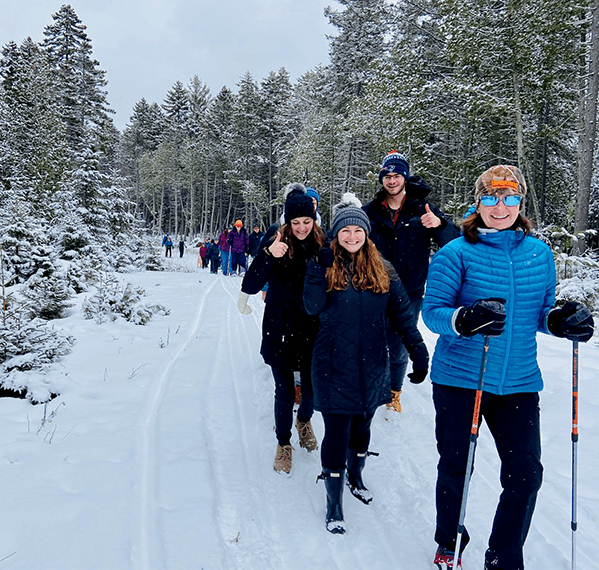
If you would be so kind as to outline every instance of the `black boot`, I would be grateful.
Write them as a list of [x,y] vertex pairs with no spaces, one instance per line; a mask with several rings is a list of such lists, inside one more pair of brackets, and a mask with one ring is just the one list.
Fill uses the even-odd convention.
[[368,452],[358,452],[348,448],[347,459],[347,484],[352,494],[362,502],[365,504],[369,504],[372,500],[372,495],[368,489],[365,486],[362,480],[362,471],[364,468]]
[[324,480],[327,495],[326,518],[326,527],[328,531],[334,534],[344,534],[346,529],[343,517],[342,500],[344,486],[345,470],[338,471],[334,471],[324,468],[321,474],[318,478]]

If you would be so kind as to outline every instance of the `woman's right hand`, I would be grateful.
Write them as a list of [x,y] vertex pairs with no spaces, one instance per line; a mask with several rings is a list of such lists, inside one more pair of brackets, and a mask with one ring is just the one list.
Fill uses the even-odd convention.
[[287,244],[281,241],[282,239],[281,231],[277,231],[277,234],[272,244],[267,248],[274,258],[280,258],[284,256],[287,252],[288,248]]

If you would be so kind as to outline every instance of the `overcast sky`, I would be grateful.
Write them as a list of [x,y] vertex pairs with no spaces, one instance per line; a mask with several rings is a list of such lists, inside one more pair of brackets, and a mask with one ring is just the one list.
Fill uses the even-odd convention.
[[[122,130],[129,121],[135,103],[143,98],[150,102],[162,103],[166,94],[178,79],[186,85],[196,74],[215,96],[224,85],[236,92],[239,79],[248,71],[259,82],[271,72],[286,67],[293,83],[305,72],[319,65],[328,63],[328,42],[326,35],[335,33],[322,12],[327,5],[342,9],[334,0],[75,0],[70,3],[84,25],[92,43],[93,55],[106,73],[109,104],[116,112],[114,118],[117,128]],[[0,46],[12,41],[20,44],[27,36],[38,42],[44,38],[43,29],[53,22],[52,15],[68,2],[57,0],[0,0]]]

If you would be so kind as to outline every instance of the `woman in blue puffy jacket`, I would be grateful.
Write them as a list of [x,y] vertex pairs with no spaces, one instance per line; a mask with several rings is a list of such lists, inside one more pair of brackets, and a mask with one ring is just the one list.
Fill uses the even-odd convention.
[[370,222],[359,201],[353,194],[347,193],[334,211],[330,247],[324,247],[309,265],[304,284],[304,305],[308,314],[319,315],[320,325],[312,356],[312,374],[315,409],[322,413],[325,429],[321,452],[322,474],[319,478],[324,480],[327,494],[326,529],[335,534],[343,534],[345,530],[342,507],[342,497],[345,481],[354,496],[367,505],[373,498],[363,483],[361,474],[368,454],[371,423],[377,408],[391,400],[391,391],[385,327],[385,320],[389,318],[394,331],[400,335],[413,363],[412,382],[419,383],[425,379],[428,369],[428,353],[417,327],[408,296],[392,265],[384,260],[369,237]]
[[[587,308],[574,302],[554,309],[556,279],[553,255],[549,247],[530,235],[531,223],[521,213],[526,192],[526,183],[519,169],[513,166],[497,165],[484,172],[475,183],[475,212],[464,220],[462,236],[440,249],[431,261],[422,314],[428,328],[439,335],[431,366],[436,422],[437,447],[440,455],[436,488],[437,514],[435,540],[439,544],[434,563],[441,569],[452,568],[455,553],[458,523],[466,470],[474,403],[483,351],[483,336],[490,337],[480,412],[495,442],[501,462],[502,489],[485,557],[485,569],[520,570],[524,568],[522,549],[529,529],[542,476],[538,392],[544,387],[537,359],[536,332],[541,331],[574,340],[587,341],[592,335],[592,318]],[[459,558],[469,539],[468,531],[463,529]]]

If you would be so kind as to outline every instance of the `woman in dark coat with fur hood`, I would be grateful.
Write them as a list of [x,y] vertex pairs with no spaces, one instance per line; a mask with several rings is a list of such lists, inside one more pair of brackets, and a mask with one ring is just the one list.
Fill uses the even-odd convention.
[[308,262],[319,250],[325,239],[325,234],[315,222],[315,216],[313,204],[303,185],[295,183],[286,188],[285,196],[284,223],[269,240],[265,235],[265,240],[244,277],[237,307],[243,315],[251,312],[248,302],[249,296],[258,293],[268,284],[262,328],[261,353],[266,364],[270,364],[275,382],[275,430],[278,443],[274,463],[275,471],[289,474],[292,466],[292,447],[290,442],[295,396],[294,371],[300,371],[302,398],[296,421],[300,446],[312,451],[318,447],[310,421],[314,411],[313,404],[311,376],[311,361],[313,345],[318,329],[318,318],[307,314],[303,307],[302,299],[304,279]]
[[326,529],[335,534],[345,532],[342,508],[342,494],[347,465],[347,483],[353,495],[366,504],[371,503],[372,497],[360,478],[368,454],[371,422],[378,407],[390,401],[391,392],[385,326],[385,319],[389,319],[392,327],[402,338],[413,364],[413,371],[409,376],[413,383],[422,383],[428,372],[428,353],[417,327],[407,294],[391,264],[384,260],[368,236],[371,226],[359,200],[348,192],[334,211],[330,247],[322,248],[315,261],[310,262],[304,285],[304,303],[307,313],[320,316],[320,326],[313,353],[312,370],[315,409],[322,412],[325,428],[321,451],[322,474],[327,490]]

